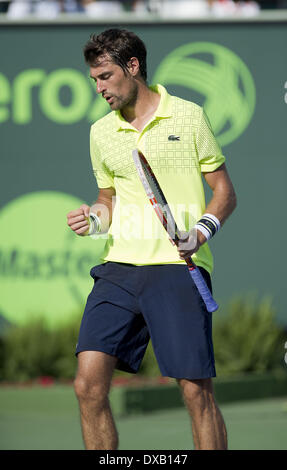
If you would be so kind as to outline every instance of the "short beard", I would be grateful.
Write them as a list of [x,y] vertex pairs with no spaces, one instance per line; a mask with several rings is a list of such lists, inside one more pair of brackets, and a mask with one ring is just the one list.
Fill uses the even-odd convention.
[[135,82],[134,85],[129,94],[126,98],[118,97],[115,98],[119,101],[117,102],[119,102],[113,110],[121,110],[126,107],[133,107],[136,102],[138,94],[138,86]]

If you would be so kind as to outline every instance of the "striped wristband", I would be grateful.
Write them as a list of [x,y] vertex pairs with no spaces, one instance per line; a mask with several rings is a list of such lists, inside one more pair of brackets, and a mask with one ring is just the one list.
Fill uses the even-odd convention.
[[101,231],[101,223],[99,217],[95,214],[91,212],[90,213],[89,218],[90,224],[89,231],[88,235],[99,234]]
[[207,214],[203,214],[202,218],[197,222],[194,228],[198,230],[205,236],[207,240],[211,239],[220,228],[220,223],[216,216],[212,214],[206,213]]

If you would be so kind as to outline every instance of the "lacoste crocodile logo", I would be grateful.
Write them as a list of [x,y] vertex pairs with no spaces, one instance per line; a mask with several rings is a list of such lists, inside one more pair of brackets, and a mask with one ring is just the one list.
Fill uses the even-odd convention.
[[168,138],[168,140],[173,141],[179,141],[180,139],[180,137],[178,136],[173,135],[169,135]]

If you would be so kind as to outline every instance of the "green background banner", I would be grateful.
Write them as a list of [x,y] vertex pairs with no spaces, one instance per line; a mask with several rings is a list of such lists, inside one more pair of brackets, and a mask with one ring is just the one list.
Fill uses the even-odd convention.
[[[64,320],[83,305],[92,285],[88,270],[97,263],[105,240],[78,239],[66,226],[66,213],[84,202],[91,204],[97,197],[97,187],[92,172],[89,154],[89,125],[108,111],[106,103],[97,95],[82,56],[82,48],[91,33],[98,33],[111,25],[104,24],[19,24],[0,24],[0,137],[1,147],[0,202],[0,314],[9,321],[22,322],[32,315],[43,314],[53,323]],[[124,24],[118,25],[134,31],[145,41],[148,52],[148,78],[150,83],[161,82],[170,92],[204,106],[223,150],[238,197],[238,208],[219,234],[210,243],[215,259],[213,278],[215,297],[222,306],[235,295],[248,295],[251,291],[259,296],[272,295],[279,319],[286,323],[285,272],[285,239],[284,204],[286,200],[286,147],[287,79],[285,53],[287,36],[285,22],[249,23],[174,23]]]

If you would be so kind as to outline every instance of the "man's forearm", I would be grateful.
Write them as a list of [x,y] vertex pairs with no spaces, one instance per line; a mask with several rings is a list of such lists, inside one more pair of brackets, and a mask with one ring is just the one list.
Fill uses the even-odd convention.
[[207,183],[211,189],[213,193],[212,197],[205,210],[205,213],[210,213],[217,217],[217,218],[222,226],[224,223],[234,210],[237,203],[235,191],[233,185],[226,168],[225,163],[214,172],[204,174],[205,179]]
[[215,188],[212,198],[205,209],[205,213],[209,213],[215,215],[219,221],[221,226],[222,226],[234,210],[237,204],[235,192],[234,192],[233,188],[230,188],[230,191],[226,192],[226,188]]
[[[205,214],[211,214],[217,218],[221,227],[234,210],[236,206],[236,195],[231,181],[226,170],[225,165],[222,165],[219,169],[214,172],[204,174],[206,181],[212,190],[213,195],[205,210]],[[195,225],[196,231],[196,236],[193,228],[188,234],[183,234],[182,238],[178,246],[178,250],[181,258],[184,259],[190,256],[198,250],[200,246],[204,244],[216,230],[209,226],[204,230],[200,229],[206,222],[205,220],[201,220]]]

